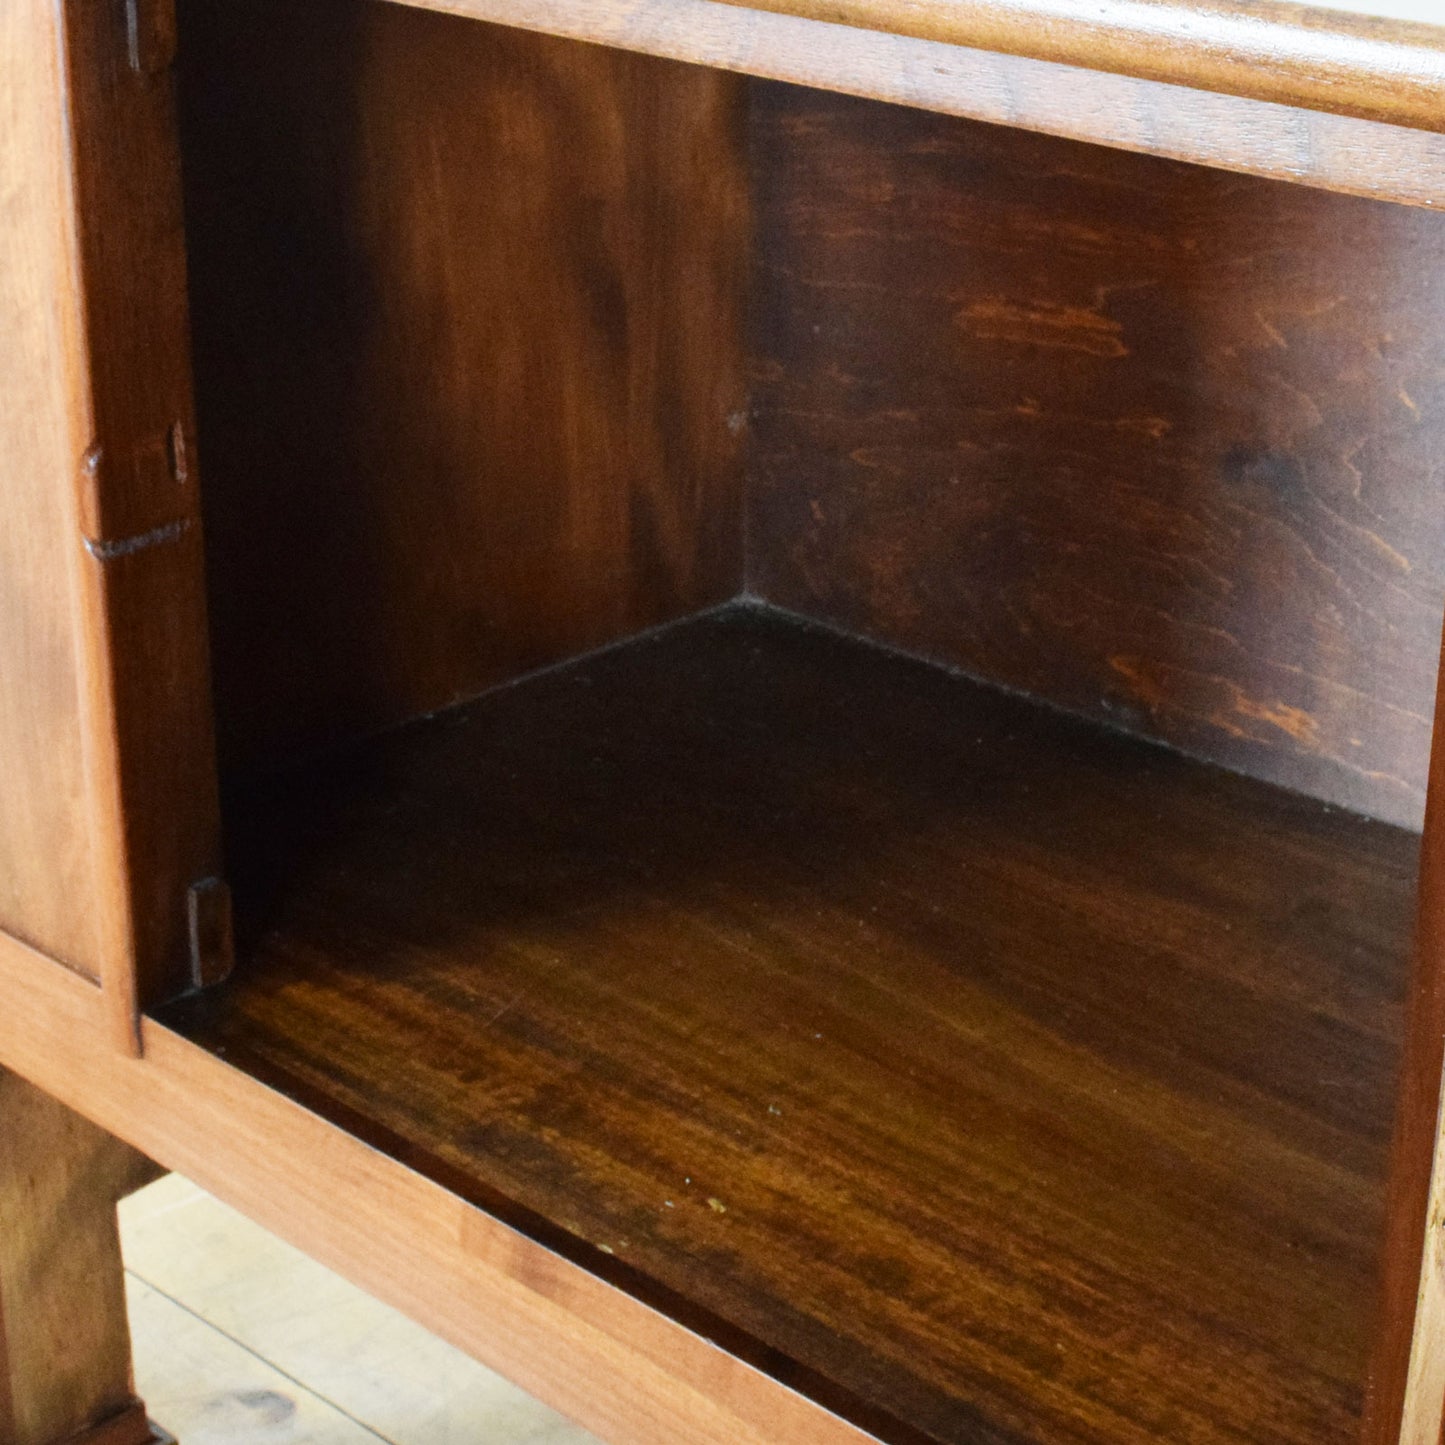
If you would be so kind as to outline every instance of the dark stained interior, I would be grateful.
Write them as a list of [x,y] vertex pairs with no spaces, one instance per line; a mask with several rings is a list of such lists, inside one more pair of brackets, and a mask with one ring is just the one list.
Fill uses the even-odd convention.
[[243,962],[233,982],[164,1016],[226,1059],[366,1128],[388,1150],[696,1324],[890,1439],[955,1441],[1347,1443],[1357,1426],[1414,884],[1416,838],[759,609],[717,613],[512,687],[230,799]]
[[1445,572],[1445,512],[1438,504],[1445,398],[1445,218],[611,51],[367,0],[181,2],[181,90],[189,259],[217,717],[240,948],[233,982],[162,1010],[187,1034],[897,1445],[1347,1445],[1357,1430],[1381,1231]]
[[756,86],[751,107],[757,224],[748,575],[754,594],[1237,769],[1412,827],[1420,826],[1445,588],[1445,509],[1439,505],[1445,397],[1445,228],[1439,215],[797,88]]

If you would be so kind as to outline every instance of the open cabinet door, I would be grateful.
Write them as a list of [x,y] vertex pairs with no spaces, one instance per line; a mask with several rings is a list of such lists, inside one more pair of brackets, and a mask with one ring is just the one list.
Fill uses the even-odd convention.
[[173,27],[170,0],[9,0],[0,10],[0,474],[4,503],[0,557],[0,929],[99,982],[114,1043],[137,1050],[136,1004],[179,993],[225,951],[224,889],[217,881],[219,840],[187,327],[184,240],[172,93]]

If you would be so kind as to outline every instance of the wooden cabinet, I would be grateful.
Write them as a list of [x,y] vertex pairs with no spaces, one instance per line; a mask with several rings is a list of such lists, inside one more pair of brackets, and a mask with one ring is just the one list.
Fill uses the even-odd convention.
[[0,426],[6,497],[0,746],[9,776],[0,807],[0,921],[6,932],[103,985],[113,1041],[133,1049],[137,992],[157,997],[184,986],[188,976],[188,893],[219,872],[212,715],[209,695],[180,186],[166,17],[112,15],[104,4],[64,10],[20,0],[7,14],[3,48],[7,125],[2,153],[6,246],[0,296],[4,311],[4,411]]
[[8,125],[0,149],[0,457],[9,519],[0,538],[0,1066],[223,1197],[618,1442],[1436,1443],[1445,1378],[1433,1165],[1445,1034],[1438,810],[1428,782],[1445,579],[1445,322],[1445,29],[1275,3],[597,4],[462,0],[432,8],[358,0],[14,4],[0,37]]

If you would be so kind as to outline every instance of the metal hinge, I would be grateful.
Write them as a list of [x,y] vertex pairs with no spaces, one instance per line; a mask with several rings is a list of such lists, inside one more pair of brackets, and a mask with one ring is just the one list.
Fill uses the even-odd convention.
[[124,0],[127,51],[131,69],[142,76],[154,76],[168,70],[174,62],[176,51],[176,31],[173,0]]
[[234,948],[231,892],[224,880],[218,877],[209,877],[192,884],[188,893],[188,921],[191,974],[194,987],[205,989],[223,983],[234,967]]
[[190,478],[190,457],[185,428],[180,421],[119,452],[95,444],[81,458],[79,496],[81,530],[90,551],[102,561],[179,537],[193,525],[194,499],[186,489]]

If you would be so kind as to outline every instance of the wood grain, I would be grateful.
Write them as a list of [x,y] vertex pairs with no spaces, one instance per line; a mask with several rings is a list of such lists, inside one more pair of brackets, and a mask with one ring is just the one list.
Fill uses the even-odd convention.
[[1417,923],[1392,1150],[1381,1304],[1373,1343],[1363,1439],[1366,1445],[1439,1445],[1445,1418],[1445,1259],[1445,1141],[1441,1132],[1445,1051],[1445,725],[1445,691],[1437,695],[1435,736],[1430,759],[1430,794],[1422,841]]
[[0,793],[0,925],[74,967],[95,974],[97,962],[93,917],[76,903],[90,892],[93,862],[84,790],[85,773],[78,644],[77,541],[70,471],[78,458],[70,409],[71,314],[65,303],[74,293],[57,17],[49,4],[20,0],[0,10],[0,211],[6,244],[0,270],[0,473],[4,479],[5,524],[0,529],[0,676],[0,755],[6,766]]
[[[1422,1229],[1409,1230],[1409,1247],[1419,1246],[1419,1267],[1415,1309],[1400,1312],[1411,1322],[1412,1332],[1402,1398],[1399,1392],[1401,1373],[1385,1364],[1373,1394],[1380,1403],[1377,1438],[1401,1445],[1437,1445],[1445,1429],[1445,1336],[1445,1249],[1442,1245],[1442,1224],[1445,1220],[1445,1179],[1442,1175],[1438,1114],[1434,1162]],[[1394,1344],[1401,1332],[1400,1325],[1391,1320],[1384,1341]],[[1418,1211],[1418,1197],[1409,1201]],[[1403,1398],[1402,1409],[1395,1406]]]
[[394,7],[333,0],[305,7],[253,0],[235,6],[183,6],[184,140],[221,739],[232,761],[273,756],[431,711],[500,680],[733,595],[741,578],[740,481],[735,456],[743,403],[741,345],[747,219],[739,83],[734,78]]
[[691,624],[507,690],[305,773],[237,789],[232,844],[243,952],[234,984],[168,1011],[168,1023],[602,1275],[617,1280],[819,1402],[888,1440],[1103,1441],[1352,1441],[1358,1426],[1414,877],[1415,839],[870,649],[744,609]]
[[1312,8],[1276,0],[1056,0],[776,0],[734,0],[758,8],[848,24],[888,35],[902,35],[1286,104],[1439,130],[1445,129],[1445,33],[1437,26]]
[[75,307],[79,320],[72,412],[76,444],[64,480],[75,487],[79,520],[69,546],[79,547],[86,798],[96,864],[93,889],[82,910],[97,929],[100,972],[111,1003],[110,1034],[122,1047],[135,1048],[137,1003],[172,996],[190,984],[187,897],[192,884],[219,872],[218,818],[188,341],[185,257],[172,76],[173,16],[169,0],[137,0],[134,26],[114,7],[78,4],[67,8],[64,40],[67,86],[64,132],[69,145],[78,293],[57,295],[51,304]]
[[418,0],[426,9],[844,93],[853,94],[1246,172],[1432,207],[1445,203],[1445,138],[1441,134],[1010,55],[1005,55],[708,0],[573,0],[563,9],[552,0]]
[[9,1445],[59,1445],[74,1438],[81,1445],[141,1445],[151,1439],[143,1409],[133,1400],[129,1340],[114,1203],[144,1164],[131,1149],[13,1074],[0,1070],[0,1437]]
[[[131,69],[122,16],[107,7],[75,6],[56,12],[22,3],[8,9],[0,39],[7,124],[3,149],[6,250],[0,280],[6,335],[0,444],[6,479],[7,523],[0,545],[0,666],[12,680],[0,702],[0,744],[8,769],[0,810],[0,922],[107,983],[113,1038],[133,1047],[136,997],[167,997],[186,976],[185,902],[188,883],[215,870],[219,831],[211,750],[194,465],[179,482],[169,458],[190,432],[179,184],[163,51],[152,74]],[[145,15],[164,26],[164,0],[146,0]]]
[[143,1017],[144,1062],[89,1046],[103,1022],[103,998],[93,983],[0,933],[0,1059],[279,1234],[606,1438],[660,1445],[862,1445],[869,1437],[591,1273],[567,1261],[349,1133]]
[[1445,332],[1434,323],[1445,262],[1445,231],[1434,216],[799,90],[760,85],[753,97],[758,226],[749,507],[749,588],[758,595],[1293,788],[1418,828],[1423,807],[1445,572],[1445,518],[1434,501],[1445,418]]

